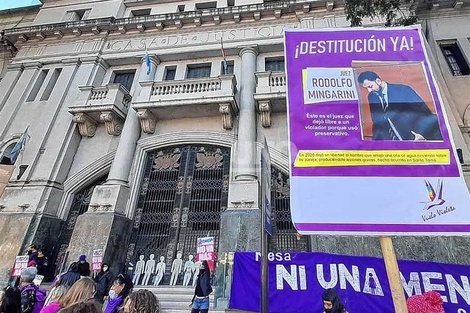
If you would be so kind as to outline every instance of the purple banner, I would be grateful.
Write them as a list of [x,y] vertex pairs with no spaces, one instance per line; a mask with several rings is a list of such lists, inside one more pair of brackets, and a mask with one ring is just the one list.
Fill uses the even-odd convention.
[[442,100],[426,54],[425,41],[418,26],[398,28],[379,28],[319,30],[286,29],[285,34],[285,50],[290,151],[290,183],[292,218],[297,231],[302,234],[383,235],[462,235],[470,226],[470,198],[457,158]]
[[[335,288],[339,293],[349,313],[373,312],[390,313],[394,312],[393,304],[383,259],[371,257],[364,257],[346,256],[322,253],[269,253],[269,313],[290,313],[323,312],[321,296],[324,290],[328,288]],[[470,313],[470,266],[411,261],[398,261],[406,297],[432,290],[438,291],[442,296],[446,313]],[[260,312],[260,271],[261,257],[259,253],[249,252],[235,252],[232,288],[229,308],[234,309]]]

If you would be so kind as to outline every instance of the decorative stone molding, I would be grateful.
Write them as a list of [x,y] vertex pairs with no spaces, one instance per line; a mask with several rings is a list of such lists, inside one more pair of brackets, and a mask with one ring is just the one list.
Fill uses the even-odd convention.
[[122,130],[122,123],[119,117],[117,116],[112,112],[102,112],[100,115],[100,120],[105,123],[106,128],[109,135],[117,136],[121,134]]
[[174,23],[177,28],[182,28],[183,24],[182,20],[175,20],[175,21]]
[[253,14],[254,20],[260,20],[261,18],[261,12],[254,12]]
[[235,23],[239,23],[241,21],[241,17],[240,14],[235,14],[234,13],[233,18],[235,22]]
[[101,30],[98,26],[96,26],[91,29],[91,30],[93,34],[98,35],[100,34]]
[[126,27],[124,25],[120,25],[119,27],[118,25],[118,30],[121,34],[125,34],[127,31]]
[[144,24],[140,23],[141,24],[137,24],[136,28],[140,31],[138,32],[144,32],[146,28]]
[[36,33],[36,38],[41,41],[45,39],[46,37],[46,35],[42,32],[38,32],[40,33]]
[[63,32],[59,30],[58,30],[54,32],[54,36],[58,39],[61,39],[63,36]]
[[97,123],[90,117],[84,113],[75,113],[72,119],[73,121],[74,122],[78,124],[80,134],[84,137],[93,137],[95,134],[97,126]]
[[164,29],[164,25],[163,22],[156,22],[156,28],[161,31]]
[[310,11],[310,4],[303,4],[302,9],[303,12],[305,13],[309,13]]
[[223,103],[219,104],[219,112],[220,112],[222,116],[223,128],[227,130],[231,130],[233,127],[233,112],[232,107],[230,103]]
[[213,19],[215,24],[217,25],[221,23],[221,19],[220,16],[214,16]]
[[155,132],[156,124],[156,118],[149,109],[139,109],[137,112],[137,116],[140,122],[141,128],[144,133],[152,134]]
[[463,5],[463,1],[455,1],[453,5],[453,8],[456,9],[461,9]]
[[260,115],[261,121],[263,127],[270,127],[271,125],[271,101],[269,100],[259,100],[258,103],[258,111]]
[[19,35],[18,37],[18,41],[24,43],[28,41],[28,40],[27,36],[22,34],[23,35]]
[[81,36],[82,32],[79,28],[74,28],[76,29],[72,29],[74,30],[72,31],[74,35],[78,37],[79,36]]
[[274,12],[274,16],[277,18],[280,18],[282,15],[282,10],[278,9],[280,10],[275,10]]
[[199,18],[195,18],[194,21],[195,25],[197,26],[201,26],[202,22],[201,18],[197,17]]
[[326,7],[327,11],[332,11],[334,8],[334,1],[327,1],[326,3]]

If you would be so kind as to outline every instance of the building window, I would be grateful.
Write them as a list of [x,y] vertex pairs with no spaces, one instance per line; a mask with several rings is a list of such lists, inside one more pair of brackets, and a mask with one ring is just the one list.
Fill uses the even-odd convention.
[[118,71],[114,72],[114,76],[113,83],[118,83],[122,86],[128,91],[130,91],[132,86],[135,75],[135,70],[133,71]]
[[213,9],[217,8],[217,3],[215,0],[214,2],[210,2],[198,3],[196,5],[196,10]]
[[176,72],[176,66],[172,66],[170,67],[166,67],[165,69],[165,73],[164,80],[166,81],[170,81],[175,80]]
[[151,9],[142,9],[138,10],[132,10],[131,13],[131,17],[132,17],[149,16],[151,13]]
[[266,58],[265,61],[265,71],[284,71],[284,58],[282,57],[278,58]]
[[185,5],[178,5],[177,10],[178,14],[180,12],[184,12],[185,10]]
[[41,70],[36,81],[31,90],[26,100],[26,101],[31,102],[29,101],[34,101],[40,90],[49,71],[48,69],[44,69],[46,70]]
[[440,45],[447,62],[453,75],[456,76],[470,75],[470,69],[468,64],[464,56],[459,47],[457,42],[447,44],[442,44]]
[[235,4],[235,0],[227,0],[227,6],[229,7],[233,7]]
[[6,147],[1,155],[0,162],[0,164],[9,165],[14,165],[14,164],[11,160],[11,152],[15,146],[16,144],[16,142],[14,142]]
[[50,79],[40,99],[42,101],[48,100],[52,92],[52,91],[56,84],[59,76],[62,70],[63,69],[59,68],[54,70]]
[[232,61],[227,61],[226,64],[227,62],[226,67],[227,67],[225,70],[225,63],[226,62],[222,61],[221,66],[221,74],[224,75],[232,75],[234,72],[234,62]]
[[187,79],[202,78],[210,77],[211,69],[211,65],[209,64],[199,64],[195,65],[188,65],[187,70],[186,77]]
[[91,11],[91,9],[82,9],[84,10],[80,10],[70,11],[66,12],[65,20],[68,21],[79,21],[87,19],[88,16]]

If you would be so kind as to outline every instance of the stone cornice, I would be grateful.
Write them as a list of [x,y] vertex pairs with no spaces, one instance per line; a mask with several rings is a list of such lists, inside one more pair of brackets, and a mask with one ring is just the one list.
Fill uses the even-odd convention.
[[[328,8],[327,4],[331,4],[331,1],[284,0],[275,2],[211,9],[137,17],[119,18],[110,17],[69,22],[65,22],[9,29],[5,29],[5,36],[13,42],[19,41],[24,42],[31,40],[44,40],[51,36],[60,40],[63,36],[70,35],[78,36],[89,35],[102,36],[114,32],[121,33],[133,30],[136,31],[175,29],[190,25],[199,27],[205,24],[212,26],[225,22],[237,23],[243,20],[250,20],[254,21],[275,19],[281,16],[298,12],[304,14],[314,10],[328,12]],[[344,1],[336,1],[341,4]]]

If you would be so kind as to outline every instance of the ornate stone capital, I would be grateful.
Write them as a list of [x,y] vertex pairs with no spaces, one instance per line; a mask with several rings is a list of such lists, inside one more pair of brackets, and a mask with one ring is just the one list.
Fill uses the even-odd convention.
[[110,112],[102,112],[100,115],[100,120],[105,123],[106,128],[109,135],[117,136],[121,134],[122,128],[122,123],[119,117],[117,117],[114,113]]
[[252,45],[254,46],[244,46],[240,47],[240,51],[239,54],[241,58],[245,53],[250,53],[255,55],[256,57],[258,54],[258,46],[256,45]]
[[271,101],[269,100],[259,100],[258,103],[258,111],[260,115],[261,121],[263,127],[270,127],[271,125]]
[[153,114],[149,109],[139,109],[137,112],[137,116],[140,122],[141,127],[142,131],[149,134],[153,134],[155,132],[156,122],[156,118]]
[[219,112],[220,112],[222,116],[223,128],[229,130],[233,128],[233,111],[230,103],[223,103],[219,104]]
[[78,124],[80,134],[84,137],[93,137],[95,134],[97,126],[96,122],[90,117],[84,113],[75,113],[72,119],[73,121],[74,122]]

